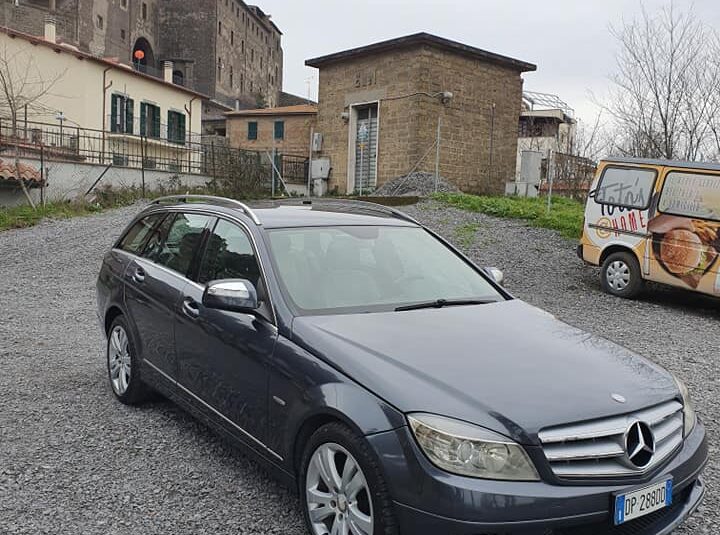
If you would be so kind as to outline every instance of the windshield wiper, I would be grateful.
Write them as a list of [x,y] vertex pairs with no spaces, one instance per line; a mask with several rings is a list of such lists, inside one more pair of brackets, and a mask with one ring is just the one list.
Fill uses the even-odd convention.
[[432,308],[441,308],[451,306],[473,305],[486,304],[497,302],[497,299],[439,299],[430,301],[396,307],[394,311],[405,311]]

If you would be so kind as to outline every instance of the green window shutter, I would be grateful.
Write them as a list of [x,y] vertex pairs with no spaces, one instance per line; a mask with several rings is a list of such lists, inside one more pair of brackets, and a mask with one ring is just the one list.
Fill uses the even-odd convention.
[[111,107],[110,124],[110,128],[111,132],[119,132],[119,123],[118,104],[119,96],[115,94],[111,94]]
[[156,106],[152,106],[153,112],[153,131],[152,133],[153,137],[159,138],[160,136],[161,125],[160,114],[160,109]]
[[258,126],[257,122],[251,121],[252,122],[248,122],[248,140],[255,140],[257,139],[258,131]]
[[274,139],[279,140],[285,139],[284,138],[284,121],[275,121],[274,126]]
[[134,100],[128,97],[125,101],[125,133],[133,134],[134,130]]
[[186,136],[186,118],[185,114],[179,114],[178,117],[179,121],[178,130],[178,142],[184,145]]
[[176,136],[175,134],[174,113],[175,112],[169,111],[167,113],[167,137],[168,141],[174,141]]
[[140,108],[140,132],[141,136],[147,136],[147,104],[141,101]]

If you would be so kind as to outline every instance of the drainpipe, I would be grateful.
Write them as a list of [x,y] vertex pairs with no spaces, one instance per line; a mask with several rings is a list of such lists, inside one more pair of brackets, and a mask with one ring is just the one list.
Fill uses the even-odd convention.
[[186,135],[188,139],[188,173],[191,173],[191,162],[192,148],[190,145],[192,142],[191,136],[192,126],[192,103],[199,98],[195,95],[189,102],[188,104],[184,105],[185,110],[188,115],[188,126],[187,130]]
[[104,165],[105,157],[106,133],[105,117],[106,117],[107,98],[106,98],[108,89],[112,86],[112,80],[107,84],[107,75],[108,71],[112,70],[112,67],[106,67],[103,72],[103,87],[102,96],[103,100],[102,105],[102,115],[101,122],[102,140],[101,159],[100,163]]

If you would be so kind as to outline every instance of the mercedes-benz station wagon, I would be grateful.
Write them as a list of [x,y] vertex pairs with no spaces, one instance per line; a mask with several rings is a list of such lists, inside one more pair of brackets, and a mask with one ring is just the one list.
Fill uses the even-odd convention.
[[701,473],[708,457],[705,435],[682,381],[650,361],[604,339],[579,330],[515,298],[500,285],[495,271],[477,266],[438,235],[399,211],[374,204],[335,200],[261,204],[253,208],[232,199],[182,195],[153,202],[134,219],[105,257],[98,281],[98,314],[107,339],[107,367],[112,392],[123,403],[136,404],[155,391],[174,401],[244,449],[299,493],[309,534],[500,535],[668,534],[699,506],[704,492]]

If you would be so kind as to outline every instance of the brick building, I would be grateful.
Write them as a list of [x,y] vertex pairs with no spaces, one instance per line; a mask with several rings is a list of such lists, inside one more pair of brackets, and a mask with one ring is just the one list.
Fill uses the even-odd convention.
[[[0,25],[37,36],[42,35],[45,18],[51,14],[57,21],[57,35],[61,41],[76,46],[81,50],[101,57],[116,58],[121,62],[134,65],[138,69],[162,79],[165,60],[173,63],[174,81],[209,96],[216,104],[215,108],[224,111],[237,107],[277,106],[282,85],[283,53],[281,46],[281,31],[259,7],[246,4],[241,0],[22,0],[18,2],[3,1],[0,9]],[[205,106],[203,111],[210,114],[214,108]]]
[[330,158],[332,170],[328,187],[342,193],[360,190],[368,191],[390,179],[407,174],[417,165],[417,170],[435,172],[434,149],[439,119],[441,123],[440,174],[467,192],[503,192],[505,182],[515,176],[519,117],[522,99],[522,72],[536,70],[535,65],[424,33],[420,33],[308,60],[305,64],[319,69],[319,104],[316,130],[323,135],[323,147],[318,156]]
[[279,153],[289,155],[307,156],[310,145],[311,130],[314,128],[317,116],[317,106],[305,104],[301,105],[271,108],[235,111],[227,114],[227,137],[231,147],[256,151],[270,151],[274,149]]

